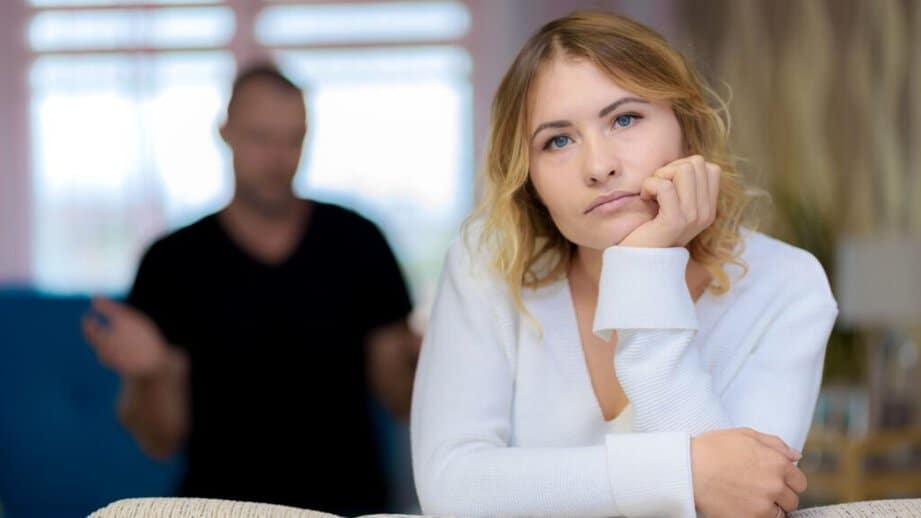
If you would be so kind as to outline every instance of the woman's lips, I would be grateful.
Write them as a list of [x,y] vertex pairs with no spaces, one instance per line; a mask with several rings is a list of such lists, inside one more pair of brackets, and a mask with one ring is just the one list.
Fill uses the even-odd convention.
[[625,205],[630,203],[639,197],[638,193],[621,196],[615,199],[596,206],[589,211],[589,214],[608,214],[616,211]]

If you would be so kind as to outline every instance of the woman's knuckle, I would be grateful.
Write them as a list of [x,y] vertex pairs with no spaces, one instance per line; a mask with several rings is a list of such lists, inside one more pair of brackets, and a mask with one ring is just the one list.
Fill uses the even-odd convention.
[[774,497],[779,497],[783,495],[787,487],[785,483],[782,479],[775,478],[771,480],[768,486],[768,490],[770,495]]

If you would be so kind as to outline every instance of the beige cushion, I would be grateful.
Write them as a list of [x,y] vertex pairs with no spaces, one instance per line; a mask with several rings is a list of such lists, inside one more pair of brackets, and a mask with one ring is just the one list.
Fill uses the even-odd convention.
[[270,504],[214,499],[192,498],[135,498],[116,501],[91,514],[89,518],[231,518],[340,518],[331,514],[285,506]]
[[[271,504],[212,499],[188,498],[135,498],[116,501],[91,514],[88,518],[342,518],[332,514]],[[854,518],[877,517],[921,518],[921,499],[897,499],[860,502],[802,509],[790,514],[788,518]],[[373,518],[386,518],[407,517],[411,515],[377,514]],[[372,518],[371,514],[364,518]]]
[[[333,514],[272,504],[213,499],[193,498],[135,498],[116,501],[91,514],[88,518],[342,518]],[[411,515],[385,514],[365,515],[365,518],[388,518],[407,517]]]
[[853,518],[876,517],[921,518],[921,499],[897,499],[895,500],[884,500],[857,502],[852,503],[802,509],[789,514],[789,518]]

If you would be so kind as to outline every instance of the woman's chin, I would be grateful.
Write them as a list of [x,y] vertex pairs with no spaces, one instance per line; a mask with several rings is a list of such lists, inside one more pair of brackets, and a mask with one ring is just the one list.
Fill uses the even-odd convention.
[[581,247],[602,251],[621,242],[635,230],[642,225],[652,220],[654,216],[644,211],[630,211],[610,216],[601,221],[592,221],[588,227],[584,220],[570,220],[564,227],[557,224],[566,239]]
[[638,212],[630,212],[618,216],[605,221],[601,227],[596,240],[601,249],[616,245],[621,242],[635,230],[652,219],[649,214]]

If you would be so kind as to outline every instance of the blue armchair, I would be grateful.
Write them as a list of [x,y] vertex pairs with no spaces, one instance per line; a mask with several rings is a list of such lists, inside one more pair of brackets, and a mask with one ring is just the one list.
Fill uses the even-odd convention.
[[0,516],[7,518],[84,516],[111,501],[127,497],[173,495],[181,470],[181,458],[161,464],[147,458],[117,420],[114,407],[118,384],[118,378],[99,364],[81,334],[80,319],[89,307],[87,297],[64,297],[8,288],[0,290],[0,507]]

